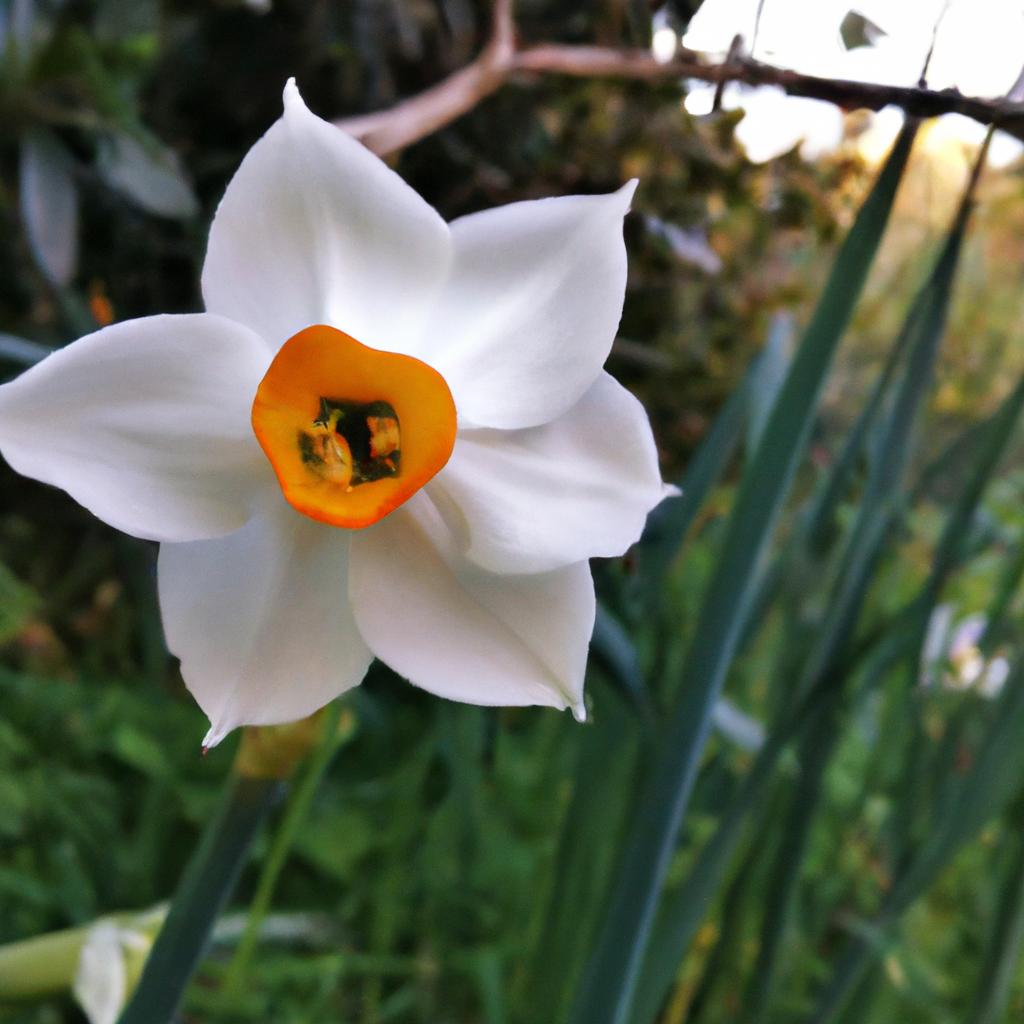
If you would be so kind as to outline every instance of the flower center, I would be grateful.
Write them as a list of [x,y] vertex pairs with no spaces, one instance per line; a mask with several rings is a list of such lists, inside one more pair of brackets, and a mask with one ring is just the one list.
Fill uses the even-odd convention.
[[282,346],[259,386],[252,408],[252,425],[257,438],[275,472],[285,498],[301,513],[334,526],[358,528],[373,524],[407,500],[445,466],[454,445],[457,413],[448,387],[440,373],[413,357],[370,349],[338,329],[317,324],[300,331]]

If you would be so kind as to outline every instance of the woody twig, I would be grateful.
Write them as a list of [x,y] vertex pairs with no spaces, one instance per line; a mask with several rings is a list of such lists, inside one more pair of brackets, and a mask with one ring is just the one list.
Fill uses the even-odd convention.
[[795,96],[825,100],[847,110],[862,108],[877,110],[892,104],[914,117],[927,118],[949,113],[960,113],[986,126],[992,125],[1024,141],[1024,104],[1013,90],[1005,100],[964,96],[958,90],[896,86],[814,76],[766,64],[734,50],[724,62],[710,64],[698,53],[683,49],[669,62],[659,62],[646,50],[574,45],[547,44],[518,48],[515,36],[512,0],[495,0],[491,33],[486,45],[474,61],[434,86],[385,110],[334,122],[380,155],[392,153],[431,134],[474,108],[514,76],[559,75],[577,77],[651,81],[696,80],[722,85],[733,81],[753,86],[774,85]]

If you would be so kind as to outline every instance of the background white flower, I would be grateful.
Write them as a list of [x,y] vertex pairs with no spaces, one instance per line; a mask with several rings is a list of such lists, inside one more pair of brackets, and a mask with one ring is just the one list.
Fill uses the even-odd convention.
[[1001,654],[987,656],[980,644],[988,626],[985,614],[977,613],[965,617],[954,623],[955,608],[948,603],[937,605],[930,618],[922,654],[920,681],[923,686],[941,685],[944,689],[959,691],[972,690],[984,698],[993,699],[999,696],[1010,674],[1011,668],[1009,661]]
[[[602,370],[621,314],[627,268],[621,226],[635,184],[606,196],[577,196],[520,203],[462,218],[449,226],[381,160],[306,109],[293,82],[287,85],[284,115],[249,152],[230,185],[212,225],[202,283],[208,313],[145,318],[108,327],[60,351],[0,390],[0,450],[17,471],[63,488],[95,514],[127,533],[160,541],[159,590],[166,635],[190,689],[211,720],[211,745],[236,726],[300,718],[360,682],[374,654],[416,684],[445,697],[482,704],[567,706],[583,718],[583,676],[595,605],[588,557],[618,555],[639,536],[647,512],[665,495],[650,428],[641,404]],[[457,409],[458,429],[449,463],[402,506],[366,529],[341,529],[302,515],[287,503],[249,423],[253,399],[278,350],[304,328],[319,324],[342,330],[366,346],[419,359],[443,375]]]
[[140,974],[154,938],[166,915],[166,909],[162,907],[127,919],[103,918],[92,924],[85,934],[72,987],[74,996],[90,1024],[113,1024],[117,1021]]

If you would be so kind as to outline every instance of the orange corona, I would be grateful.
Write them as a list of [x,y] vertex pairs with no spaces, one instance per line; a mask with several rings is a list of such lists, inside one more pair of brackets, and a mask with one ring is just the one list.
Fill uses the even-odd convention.
[[316,324],[297,333],[282,346],[260,384],[252,408],[252,428],[274,470],[285,497],[294,508],[312,518],[339,527],[360,528],[372,525],[410,498],[446,464],[452,452],[456,430],[456,409],[447,383],[437,371],[414,357],[371,349],[338,329]]

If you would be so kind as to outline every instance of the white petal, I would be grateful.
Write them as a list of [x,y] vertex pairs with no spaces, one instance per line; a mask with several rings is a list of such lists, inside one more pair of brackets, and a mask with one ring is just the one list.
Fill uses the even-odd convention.
[[319,322],[337,327],[372,347],[404,352],[422,329],[425,306],[440,286],[450,263],[450,238],[446,223],[398,175],[346,133],[310,113],[292,81],[285,89],[285,114],[248,153],[227,189],[211,228],[202,284],[207,308],[247,324],[263,336],[274,350],[302,328]]
[[539,575],[501,576],[485,572],[460,556],[438,513],[425,496],[419,495],[376,525],[353,535],[349,591],[359,629],[376,656],[416,685],[446,698],[483,705],[540,705],[571,709],[582,720],[584,671],[595,612],[594,588],[586,562]]
[[621,224],[636,185],[633,181],[612,195],[564,197],[512,204],[459,219],[450,226],[456,254],[451,276],[427,331],[422,357],[445,375],[463,422],[502,428],[521,428],[548,422],[572,407],[594,382],[610,350],[621,315],[626,279],[626,257]]
[[183,679],[212,723],[205,745],[214,745],[236,726],[272,724],[304,718],[362,680],[372,658],[355,625],[347,599],[349,533],[305,518],[276,496],[274,502],[239,531],[216,540],[161,546],[158,567],[160,603],[168,646],[180,659]]
[[126,1001],[128,982],[120,929],[113,921],[102,919],[88,927],[80,953],[72,988],[73,993],[90,1024],[115,1024]]
[[236,529],[247,521],[255,495],[273,480],[250,427],[251,402],[268,360],[262,341],[248,329],[214,315],[156,316],[117,324],[85,337],[51,355],[0,390],[0,449],[15,471],[62,488],[101,519],[127,533],[156,540],[188,540],[211,537]]
[[572,410],[550,424],[516,431],[476,429],[461,432],[449,463],[427,488],[470,559],[494,573],[538,573],[597,556],[618,556],[640,537],[648,512],[673,490],[661,482],[656,448],[645,410],[635,397],[604,372]]

